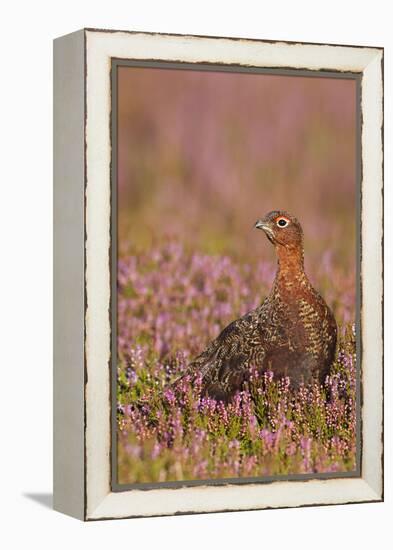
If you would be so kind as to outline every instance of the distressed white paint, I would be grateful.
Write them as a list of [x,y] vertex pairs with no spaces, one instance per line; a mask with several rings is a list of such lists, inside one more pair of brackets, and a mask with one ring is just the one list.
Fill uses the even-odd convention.
[[383,234],[382,219],[383,204],[382,193],[383,170],[382,165],[383,158],[382,145],[382,83],[381,66],[382,52],[378,51],[373,59],[364,70],[362,84],[362,102],[363,124],[362,140],[363,158],[362,199],[362,262],[361,267],[362,281],[362,317],[363,357],[362,361],[363,373],[363,448],[364,452],[363,475],[375,492],[381,495],[382,489],[381,457],[382,453],[382,373],[383,355],[382,328],[382,298],[383,294],[382,271],[382,251],[381,242]]
[[[234,509],[246,509],[314,504],[380,500],[382,492],[381,438],[382,366],[382,260],[381,256],[382,210],[382,146],[381,142],[382,100],[381,49],[260,42],[224,39],[87,31],[87,214],[86,219],[87,241],[86,250],[87,288],[86,349],[88,380],[86,390],[87,518],[120,517]],[[271,484],[235,485],[223,487],[200,487],[111,493],[109,459],[110,448],[109,371],[110,343],[109,305],[110,291],[109,266],[110,160],[110,57],[129,59],[156,59],[172,61],[199,62],[207,61],[251,66],[341,70],[363,72],[362,101],[364,121],[362,138],[363,152],[363,233],[363,359],[364,400],[363,417],[363,478],[343,479],[275,482]]]
[[216,487],[203,486],[179,489],[160,489],[148,491],[130,491],[118,493],[110,493],[92,513],[91,518],[119,517],[130,516],[172,514],[179,512],[213,512],[219,510],[242,510],[268,508],[289,507],[319,503],[346,503],[349,497],[352,501],[362,501],[379,499],[377,493],[373,491],[367,483],[362,480],[352,479],[294,482],[275,482],[267,485],[253,484]]

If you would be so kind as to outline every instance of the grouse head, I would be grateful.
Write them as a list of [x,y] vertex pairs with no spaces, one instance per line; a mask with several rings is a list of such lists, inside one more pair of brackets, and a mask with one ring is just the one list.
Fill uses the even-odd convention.
[[276,247],[284,247],[287,249],[303,249],[303,232],[300,224],[297,219],[286,211],[271,211],[255,223],[255,228],[263,230],[270,242],[272,242]]

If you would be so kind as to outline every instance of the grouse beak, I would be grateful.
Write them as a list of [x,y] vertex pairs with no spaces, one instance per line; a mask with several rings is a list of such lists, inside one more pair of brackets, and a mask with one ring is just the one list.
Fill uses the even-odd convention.
[[257,221],[254,226],[254,228],[263,230],[270,241],[273,242],[275,238],[274,233],[269,224],[265,222],[262,220],[257,220]]
[[271,234],[272,232],[270,225],[262,220],[257,220],[257,221],[254,226],[254,228],[259,229],[261,229],[265,231],[265,233]]
[[257,221],[254,226],[254,228],[259,229],[264,229],[266,228],[266,224],[260,220],[257,220]]

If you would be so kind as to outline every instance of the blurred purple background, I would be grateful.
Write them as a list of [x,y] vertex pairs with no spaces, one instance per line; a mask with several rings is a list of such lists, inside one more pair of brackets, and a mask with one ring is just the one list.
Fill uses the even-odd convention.
[[251,229],[257,218],[274,209],[285,209],[297,216],[302,223],[305,234],[306,264],[311,270],[327,256],[335,268],[352,274],[355,282],[355,221],[356,135],[356,84],[354,80],[329,78],[121,67],[119,73],[118,160],[119,210],[119,256],[135,254],[153,245],[158,246],[171,240],[178,241],[189,250],[231,256],[234,260],[252,264],[262,259],[273,260],[273,250],[261,233]]

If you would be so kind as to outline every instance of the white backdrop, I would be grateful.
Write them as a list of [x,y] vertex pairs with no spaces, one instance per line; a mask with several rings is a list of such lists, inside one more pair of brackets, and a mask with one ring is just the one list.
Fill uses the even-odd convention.
[[355,1],[253,1],[231,2],[194,1],[138,2],[114,0],[107,4],[94,0],[45,2],[10,1],[3,7],[1,39],[2,67],[0,117],[2,159],[0,164],[2,199],[0,203],[1,243],[1,302],[2,344],[1,365],[4,376],[1,401],[2,439],[1,465],[2,479],[0,544],[5,548],[37,547],[63,549],[72,546],[98,548],[165,548],[236,547],[315,548],[386,548],[391,546],[392,488],[392,401],[392,254],[386,246],[386,361],[385,365],[386,499],[384,504],[359,505],[163,518],[82,523],[50,510],[52,474],[52,412],[51,408],[52,370],[51,320],[52,314],[52,212],[52,43],[52,38],[85,27],[122,29],[385,46],[385,157],[386,239],[390,244],[393,224],[389,215],[392,209],[391,173],[392,143],[392,37],[388,1],[375,0],[366,7]]

